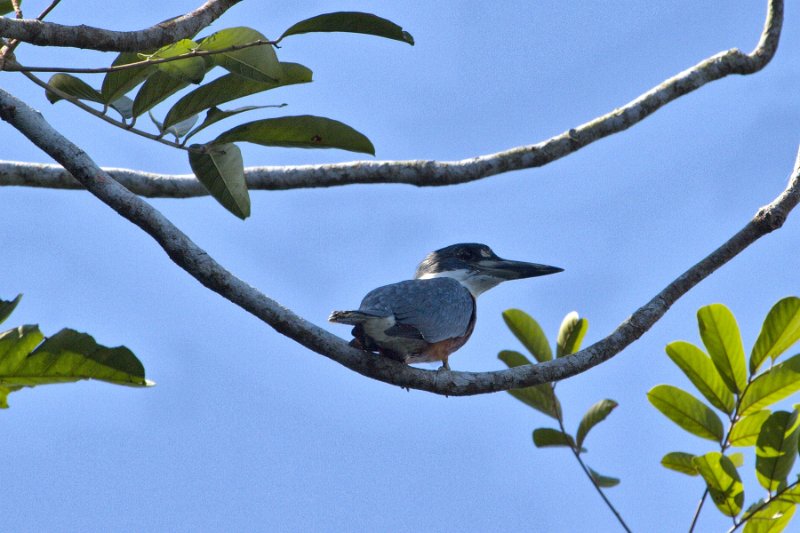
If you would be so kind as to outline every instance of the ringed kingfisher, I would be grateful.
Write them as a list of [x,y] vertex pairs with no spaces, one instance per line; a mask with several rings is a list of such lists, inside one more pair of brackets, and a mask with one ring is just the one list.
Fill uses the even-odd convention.
[[413,279],[380,287],[369,292],[364,298],[358,310],[331,312],[329,322],[353,325],[351,345],[360,349],[377,353],[408,364],[425,362],[442,361],[442,368],[449,370],[448,357],[466,343],[473,331],[476,319],[476,299],[479,295],[505,281],[552,274],[564,270],[557,267],[499,258],[487,245],[475,243],[460,243],[431,252],[419,265]]

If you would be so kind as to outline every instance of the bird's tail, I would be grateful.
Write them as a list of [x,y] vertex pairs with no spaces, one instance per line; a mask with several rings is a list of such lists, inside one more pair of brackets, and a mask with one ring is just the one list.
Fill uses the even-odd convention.
[[359,311],[351,310],[349,311],[334,311],[329,315],[328,321],[331,322],[352,325],[357,325],[362,323],[375,316]]

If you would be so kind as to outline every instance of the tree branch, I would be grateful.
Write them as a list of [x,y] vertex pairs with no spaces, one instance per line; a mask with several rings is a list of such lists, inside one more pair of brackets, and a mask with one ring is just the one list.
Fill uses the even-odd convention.
[[77,26],[69,26],[29,19],[15,19],[0,17],[0,36],[42,46],[73,47],[100,51],[137,52],[166,45],[184,38],[190,38],[209,25],[240,0],[207,0],[203,5],[188,13],[167,20],[145,29],[134,31],[115,31],[83,25]]
[[[337,164],[253,167],[246,169],[248,188],[252,190],[278,190],[340,186],[352,184],[402,183],[418,186],[443,186],[468,182],[511,171],[543,166],[572,153],[598,140],[625,130],[641,121],[665,105],[711,82],[733,74],[752,74],[765,67],[777,51],[783,19],[783,0],[769,0],[765,25],[758,44],[749,55],[734,49],[713,56],[667,80],[622,107],[542,142],[457,161],[357,161]],[[123,180],[128,189],[143,196],[181,198],[208,195],[207,191],[190,175],[161,175],[121,169],[107,169],[110,174]],[[22,163],[0,162],[0,185],[20,185],[38,187],[73,189],[82,187],[62,168],[35,165],[23,170]]]

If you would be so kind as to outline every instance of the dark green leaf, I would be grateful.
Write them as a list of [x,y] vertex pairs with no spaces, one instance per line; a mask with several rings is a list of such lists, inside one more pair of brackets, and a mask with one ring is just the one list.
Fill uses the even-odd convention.
[[648,399],[656,408],[678,425],[687,431],[700,437],[719,442],[723,440],[723,426],[721,420],[714,411],[690,394],[676,387],[668,385],[657,385],[648,392]]
[[[115,101],[141,83],[158,69],[153,65],[147,65],[107,73],[103,81],[101,90],[102,98],[105,103],[110,103]],[[111,66],[118,66],[141,62],[142,59],[137,52],[123,52],[117,56]]]
[[785,398],[800,389],[800,355],[795,355],[789,359],[776,365],[769,370],[761,374],[752,381],[743,395],[740,402],[739,413],[743,415],[749,415]]
[[241,113],[259,109],[270,108],[278,108],[285,107],[285,103],[280,105],[246,106],[229,110],[220,110],[219,108],[213,107],[207,111],[206,116],[202,123],[196,128],[189,133],[186,137],[187,140],[210,125],[222,120]]
[[[190,150],[189,159],[191,167],[195,175],[208,190],[210,194],[232,213],[243,219],[250,215],[250,201],[244,175],[243,159],[239,148],[233,144],[206,145],[203,152]],[[190,148],[198,150],[204,147],[194,145]]]
[[762,426],[756,445],[756,473],[759,483],[771,493],[775,492],[781,485],[786,483],[786,479],[794,463],[798,446],[798,435],[800,435],[800,423],[797,412],[778,411],[769,416]]
[[695,455],[684,452],[671,452],[662,457],[661,464],[666,468],[692,476],[700,475],[693,461]]
[[243,124],[223,133],[215,139],[214,143],[224,143],[242,141],[268,146],[294,147],[301,148],[338,148],[355,152],[367,153],[374,155],[374,147],[367,137],[350,127],[338,121],[321,117],[303,115],[260,120]]
[[753,413],[747,416],[743,417],[736,421],[730,433],[729,441],[732,446],[742,447],[755,445],[763,423],[770,417],[770,410],[762,410]]
[[538,428],[534,430],[532,435],[535,446],[539,448],[546,447],[552,447],[563,446],[573,448],[575,448],[575,444],[573,438],[568,434],[566,434],[558,430],[550,428]]
[[616,401],[609,399],[603,399],[591,406],[582,419],[579,425],[576,435],[576,442],[578,447],[582,447],[584,441],[587,435],[592,428],[607,417],[609,413],[619,405]]
[[[48,85],[72,97],[82,100],[87,100],[100,103],[104,103],[101,94],[79,78],[66,74],[60,73],[52,76],[48,81]],[[63,98],[55,93],[48,90],[45,95],[49,102],[53,104],[63,99]]]
[[[231,72],[252,80],[263,82],[276,82],[281,78],[282,70],[272,45],[264,44],[218,54],[211,56],[216,63]],[[199,48],[205,51],[215,51],[259,41],[267,42],[268,40],[263,34],[251,28],[245,27],[235,27],[221,30],[203,39],[200,43]]]
[[125,347],[110,348],[97,344],[90,335],[65,328],[41,343],[43,336],[37,326],[22,326],[0,334],[0,407],[7,407],[6,397],[9,393],[22,388],[45,384],[72,382],[84,379],[94,379],[122,385],[147,386],[153,384],[145,379],[144,369],[140,361]]
[[744,351],[738,325],[731,311],[725,306],[721,304],[710,304],[699,309],[697,315],[700,334],[708,352],[722,379],[731,392],[740,393],[745,387],[747,380],[747,372]]
[[537,361],[542,362],[552,359],[552,352],[547,339],[542,329],[536,321],[529,315],[523,311],[518,309],[509,309],[503,312],[503,318],[506,324],[512,332],[517,338],[536,359]]
[[588,320],[579,317],[577,312],[574,311],[567,314],[563,320],[560,327],[557,339],[556,356],[561,357],[572,354],[578,351],[588,328]]
[[770,310],[764,322],[760,333],[751,353],[750,360],[750,374],[755,374],[762,362],[769,356],[774,360],[800,339],[800,298],[794,297],[787,297],[777,302]]
[[[548,383],[541,384],[521,389],[512,389],[508,391],[513,397],[547,415],[557,419],[561,411],[560,403],[554,393],[552,386]],[[514,351],[501,351],[497,357],[511,368],[524,365],[529,365],[530,361],[522,354]]]
[[167,127],[186,118],[223,103],[260,92],[287,85],[310,82],[312,78],[312,71],[302,65],[294,63],[281,63],[281,76],[278,82],[261,82],[252,80],[233,74],[225,75],[195,89],[184,96],[170,109],[165,118],[164,123]]
[[[207,69],[206,63],[203,58],[195,56],[182,59],[158,63],[154,66],[161,72],[165,73],[182,82],[198,84],[202,81]],[[155,60],[172,58],[185,55],[198,48],[198,44],[189,39],[183,39],[163,47],[151,54],[143,54],[149,59]]]
[[358,12],[336,12],[316,16],[299,22],[293,25],[282,34],[279,40],[291,35],[315,32],[340,32],[359,33],[373,35],[401,41],[413,45],[414,41],[413,37],[399,26],[387,20],[371,14]]
[[[0,0],[0,15],[4,15],[13,12],[14,10],[13,4],[11,0]],[[18,5],[21,6],[23,0],[18,0]]]
[[159,71],[149,77],[135,96],[132,112],[135,118],[148,111],[173,94],[186,87],[188,83],[163,72]]
[[22,295],[20,292],[14,299],[10,301],[0,300],[0,324],[2,324],[11,314],[15,309],[21,299]]
[[734,407],[734,396],[722,380],[719,373],[709,357],[699,348],[690,343],[682,341],[676,341],[666,345],[666,352],[670,358],[684,373],[706,399],[713,405],[728,414],[732,414]]
[[772,500],[765,506],[759,510],[745,516],[745,521],[744,533],[780,533],[784,530],[793,516],[796,507],[794,503],[777,498]]
[[620,480],[616,478],[611,477],[602,475],[587,466],[587,470],[588,469],[592,477],[597,485],[603,488],[608,488],[613,487],[619,484]]
[[702,456],[696,456],[692,461],[706,483],[711,497],[718,509],[727,516],[734,517],[741,512],[744,501],[744,488],[736,468],[729,458],[718,452],[710,452]]

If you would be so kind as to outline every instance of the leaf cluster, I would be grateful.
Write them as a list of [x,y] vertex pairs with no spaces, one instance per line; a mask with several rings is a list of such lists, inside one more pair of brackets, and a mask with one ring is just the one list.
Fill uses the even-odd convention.
[[[278,60],[276,45],[288,36],[319,32],[346,32],[372,35],[414,44],[413,36],[392,22],[368,13],[352,12],[338,12],[320,15],[294,24],[275,41],[271,41],[257,30],[247,27],[227,28],[196,40],[184,39],[156,50],[120,53],[104,77],[99,91],[78,77],[63,72],[53,75],[48,82],[47,98],[52,104],[66,98],[102,104],[104,116],[111,108],[119,113],[124,124],[131,130],[141,114],[148,113],[158,130],[156,138],[160,139],[169,134],[175,137],[176,146],[185,148],[189,139],[213,124],[238,114],[281,105],[245,106],[223,110],[219,106],[237,99],[285,86],[312,82],[312,71],[303,65]],[[247,142],[265,146],[304,148],[335,148],[374,155],[374,146],[366,136],[342,122],[319,116],[300,115],[263,119],[241,124],[225,131],[210,141],[188,146],[190,165],[196,176],[218,202],[242,220],[250,215],[250,199],[244,175],[244,163],[237,142]],[[197,85],[173,103],[161,121],[152,115],[152,110],[158,105],[191,85]],[[219,66],[226,74],[203,84],[206,74]],[[127,95],[136,89],[133,98]]]
[[[800,496],[798,481],[788,482],[797,456],[800,437],[800,412],[797,405],[792,411],[781,410],[771,411],[769,407],[800,390],[800,353],[778,364],[774,362],[800,339],[800,297],[787,297],[776,303],[769,311],[747,361],[737,321],[731,311],[723,304],[711,304],[700,309],[697,314],[699,331],[705,350],[689,342],[675,341],[666,346],[666,354],[683,372],[706,402],[675,386],[663,384],[653,387],[648,393],[648,399],[658,410],[683,429],[699,437],[718,443],[720,449],[700,455],[683,452],[667,452],[661,462],[666,468],[692,476],[702,476],[708,492],[719,511],[733,519],[736,527],[745,523],[744,532],[768,531],[780,532],[789,524]],[[730,447],[755,448],[755,476],[768,495],[744,510],[744,487],[738,471],[744,464],[743,453],[727,454]],[[769,358],[770,364],[764,371],[759,370]],[[720,413],[727,419],[727,430]]]

